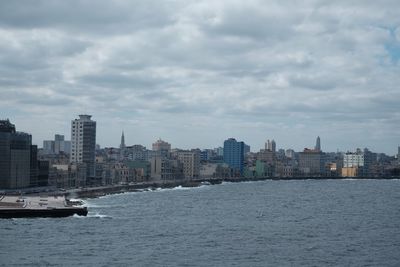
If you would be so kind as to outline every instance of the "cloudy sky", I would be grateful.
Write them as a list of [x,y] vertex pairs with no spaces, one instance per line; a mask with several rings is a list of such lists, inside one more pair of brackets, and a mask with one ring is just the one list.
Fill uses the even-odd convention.
[[234,137],[249,144],[253,151],[258,151],[267,139],[275,139],[279,148],[291,148],[298,150],[313,146],[317,135],[321,136],[323,151],[334,151],[368,147],[374,151],[395,154],[400,142],[400,2],[396,0],[331,1],[327,0],[277,1],[197,1],[160,0],[128,1],[38,1],[0,1],[0,118],[10,118],[18,130],[32,133],[34,143],[41,145],[43,139],[51,139],[56,132],[70,137],[70,121],[83,113],[92,114],[97,123],[97,142],[102,146],[118,146],[122,129],[124,130],[127,144],[143,144],[148,147],[159,137],[171,143],[173,147],[188,148],[195,147],[204,148],[220,146],[227,137]]

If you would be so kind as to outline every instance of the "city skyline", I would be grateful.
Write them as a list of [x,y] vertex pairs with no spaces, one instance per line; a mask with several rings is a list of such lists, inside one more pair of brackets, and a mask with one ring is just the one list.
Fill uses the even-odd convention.
[[394,155],[400,142],[400,115],[398,108],[400,74],[400,5],[397,0],[384,2],[366,1],[356,3],[313,1],[286,4],[279,1],[262,1],[196,2],[180,1],[160,3],[156,1],[120,2],[97,1],[94,13],[92,5],[85,1],[75,1],[71,3],[38,1],[35,5],[18,2],[1,2],[0,7],[0,53],[2,57],[0,65],[0,113],[2,118],[8,118],[23,131],[31,133],[35,145],[51,139],[56,132],[70,139],[69,120],[83,113],[92,114],[98,123],[98,143],[103,146],[118,147],[121,131],[125,132],[127,144],[145,144],[147,148],[159,136],[179,148],[206,148],[220,146],[226,138],[232,137],[244,141],[255,150],[263,147],[266,139],[275,139],[278,148],[291,148],[299,152],[305,147],[314,147],[315,136],[321,136],[323,149],[327,151],[352,151],[359,147]]
[[[342,153],[353,152],[359,149],[371,149],[371,147],[364,146],[356,147],[351,148],[346,150],[339,150],[334,151],[328,150],[324,150],[324,139],[321,143],[321,137],[317,135],[314,139],[314,144],[303,144],[303,147],[297,150],[291,147],[276,146],[275,140],[265,139],[264,143],[259,147],[254,147],[250,146],[249,152],[257,152],[263,150],[264,148],[275,152],[280,149],[288,150],[292,150],[298,152],[305,150],[312,150],[328,152],[340,152]],[[96,145],[98,145],[102,148],[117,148],[121,149],[129,146],[142,145],[148,149],[154,149],[154,145],[158,142],[170,141],[164,138],[160,137],[148,142],[149,144],[125,142],[125,137],[126,135],[123,129],[119,138],[119,144],[112,146],[105,146],[97,142],[96,141]],[[229,139],[233,139],[237,138],[232,136],[228,136],[223,140],[222,144],[218,144],[214,146],[197,147],[193,146],[184,147],[180,147],[173,144],[169,144],[170,148],[187,150],[194,149],[210,149],[223,148],[225,142]],[[49,146],[52,140],[44,140],[39,143],[32,142],[32,144],[36,145],[40,148],[47,150],[46,146]],[[383,151],[377,150],[372,150],[377,153],[382,153],[386,154],[390,156],[395,156],[399,155],[400,151],[400,145],[394,148],[394,154],[387,153]],[[63,143],[65,138],[64,134],[60,135],[60,133],[53,133],[57,142],[57,138],[61,138]],[[80,114],[79,117],[87,117],[91,118],[93,115],[84,114]],[[23,130],[17,131],[23,133],[28,132]],[[34,138],[30,133],[32,140],[34,140]],[[71,143],[71,140],[65,140],[70,143]],[[9,118],[5,119],[9,121]],[[59,147],[58,150],[61,151]]]

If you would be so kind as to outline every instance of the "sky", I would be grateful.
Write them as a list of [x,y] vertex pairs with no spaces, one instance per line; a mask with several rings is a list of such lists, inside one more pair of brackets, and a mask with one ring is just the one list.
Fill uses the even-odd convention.
[[0,1],[0,119],[9,118],[18,130],[33,134],[33,142],[41,146],[43,140],[54,138],[54,134],[64,134],[69,140],[71,123],[80,114],[91,114],[97,123],[97,142],[102,146],[119,146],[121,134],[124,130],[127,145],[142,144],[149,148],[156,139],[161,138],[178,148],[210,148],[222,146],[225,139],[233,137],[250,145],[253,152],[262,149],[267,139],[275,139],[278,148],[301,150],[306,147],[314,147],[316,136],[320,136],[323,151],[353,151],[358,147],[394,155],[400,142],[400,0],[369,1],[331,0],[273,1],[242,0],[216,1],[167,0],[123,1],[98,0],[38,1]]

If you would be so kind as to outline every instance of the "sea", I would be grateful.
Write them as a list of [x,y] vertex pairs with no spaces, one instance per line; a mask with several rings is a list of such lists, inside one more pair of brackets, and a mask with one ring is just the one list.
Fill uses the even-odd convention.
[[84,200],[89,212],[87,217],[11,219],[0,219],[0,266],[7,266],[400,266],[400,180],[303,180],[226,183],[218,185],[204,185],[194,188],[159,189],[119,194]]

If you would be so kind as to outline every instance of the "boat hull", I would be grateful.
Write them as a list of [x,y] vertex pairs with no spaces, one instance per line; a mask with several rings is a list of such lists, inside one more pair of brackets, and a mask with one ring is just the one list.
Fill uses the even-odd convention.
[[89,213],[86,207],[74,207],[72,208],[60,208],[38,209],[23,209],[25,208],[17,209],[0,209],[0,218],[22,218],[43,217],[66,217],[76,215],[81,216],[85,216]]

